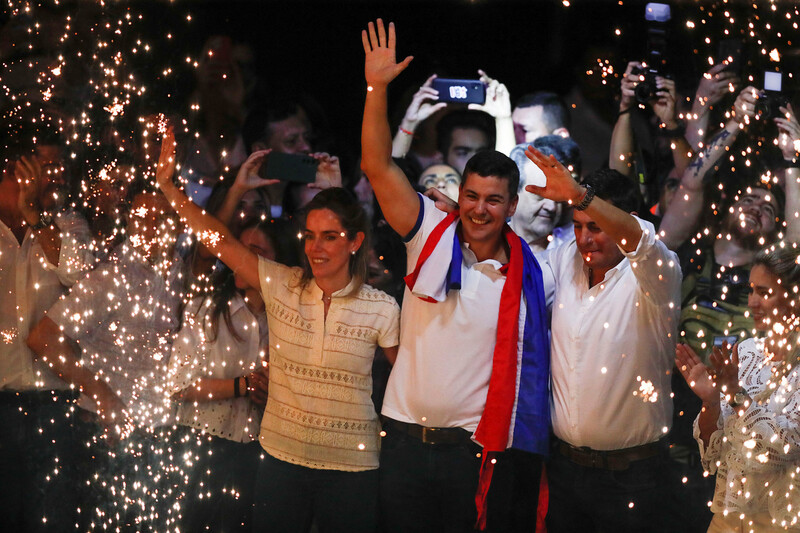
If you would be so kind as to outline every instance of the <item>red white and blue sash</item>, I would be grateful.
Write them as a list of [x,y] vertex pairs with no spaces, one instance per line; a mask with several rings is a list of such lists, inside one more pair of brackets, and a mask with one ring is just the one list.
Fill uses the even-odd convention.
[[[485,408],[474,436],[484,449],[476,503],[478,510],[478,529],[485,529],[486,499],[492,475],[495,454],[513,448],[546,456],[549,450],[550,410],[549,400],[550,348],[546,307],[541,268],[527,244],[506,225],[503,233],[510,249],[509,263],[503,267],[506,279],[501,295],[493,363]],[[457,231],[459,216],[457,211],[447,215],[434,229],[424,244],[414,269],[404,279],[412,294],[432,303],[443,300],[448,290],[460,290],[462,254]],[[546,492],[540,495],[540,512],[542,505]]]

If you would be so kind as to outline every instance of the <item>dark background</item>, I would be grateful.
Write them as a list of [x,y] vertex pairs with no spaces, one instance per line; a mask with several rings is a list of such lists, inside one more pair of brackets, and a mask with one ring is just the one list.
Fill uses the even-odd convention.
[[[397,24],[399,57],[416,56],[410,67],[392,85],[390,95],[391,116],[396,125],[413,93],[431,73],[452,77],[476,78],[479,67],[508,86],[513,101],[528,92],[547,88],[563,95],[577,86],[590,106],[609,124],[614,124],[620,75],[628,61],[645,59],[646,30],[644,1],[571,0],[569,7],[557,0],[450,0],[402,1],[358,0],[164,1],[110,2],[101,7],[94,1],[63,1],[56,7],[48,0],[39,2],[54,12],[54,21],[71,14],[75,35],[67,46],[90,52],[100,37],[114,39],[114,46],[126,51],[126,65],[148,89],[131,108],[131,115],[165,111],[191,119],[190,98],[194,85],[194,72],[185,57],[198,58],[208,37],[221,34],[248,45],[255,55],[247,72],[255,87],[248,104],[306,93],[316,98],[327,117],[328,129],[336,138],[342,156],[357,156],[364,91],[363,54],[360,33],[369,21],[379,17]],[[724,31],[744,39],[750,61],[745,74],[753,76],[753,84],[760,88],[764,68],[795,71],[798,59],[792,38],[800,33],[788,25],[800,18],[797,8],[788,3],[778,3],[775,12],[764,2],[691,2],[683,0],[673,3],[667,52],[668,73],[675,78],[681,95],[691,98],[701,73],[709,68],[708,57],[714,58]],[[123,25],[123,33],[111,36],[89,29],[100,21],[116,21],[125,15],[132,15],[137,24]],[[89,63],[86,53],[78,60],[71,58],[67,68],[80,84],[97,71],[98,65],[86,66],[87,74],[81,74],[75,63]],[[11,44],[26,37],[24,20],[17,24],[18,33],[4,31],[3,50],[21,50]],[[152,53],[134,56],[128,52],[139,39],[152,44]],[[778,48],[783,56],[780,64],[770,64],[760,49]],[[77,86],[70,97],[85,101],[68,104],[81,110],[91,98]],[[614,74],[603,78],[596,69],[598,58],[613,68]],[[0,26],[11,20],[7,7],[2,8]],[[694,20],[696,28],[688,30],[686,20]],[[49,33],[55,36],[60,28],[55,23]],[[164,68],[173,68],[173,75],[163,76]],[[750,37],[748,23],[754,22],[754,35]],[[93,106],[97,114],[107,102]],[[793,90],[790,79],[784,88]]]
[[[602,86],[599,75],[587,76],[586,69],[596,65],[596,58],[609,59],[621,73],[628,60],[643,59],[645,47],[644,2],[573,1],[568,8],[559,1],[503,0],[353,1],[296,1],[214,2],[137,3],[138,10],[157,22],[154,40],[166,25],[174,28],[177,49],[166,50],[167,57],[175,52],[175,64],[187,53],[198,55],[207,36],[220,33],[251,46],[255,54],[254,69],[259,81],[255,97],[268,99],[288,94],[310,93],[325,109],[332,128],[348,146],[357,145],[365,85],[363,75],[363,51],[359,32],[376,17],[395,22],[398,33],[398,57],[415,56],[411,66],[393,84],[390,96],[393,118],[399,119],[404,106],[400,106],[431,73],[452,77],[476,78],[479,67],[508,86],[513,101],[528,92],[546,88],[563,94],[579,82],[601,113],[613,120],[613,100],[620,86],[615,78]],[[693,54],[685,30],[686,13],[697,12],[693,4],[673,6],[673,33],[669,50],[675,55],[674,72],[680,86],[690,92],[704,65]],[[182,79],[175,87],[178,94],[190,88],[192,80]],[[186,13],[193,15],[190,24],[185,21]]]

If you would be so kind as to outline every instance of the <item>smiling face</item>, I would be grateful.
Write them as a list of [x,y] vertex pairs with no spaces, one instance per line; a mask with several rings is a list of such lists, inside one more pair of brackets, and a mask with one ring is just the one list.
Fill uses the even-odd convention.
[[350,259],[354,251],[358,250],[364,239],[364,233],[358,232],[353,239],[349,239],[339,217],[328,208],[310,210],[307,216],[303,233],[304,243],[304,250],[314,278],[318,281],[323,280],[330,286],[334,286],[342,288],[350,281]]
[[461,176],[453,167],[443,164],[438,164],[431,166],[424,170],[418,181],[419,184],[426,189],[436,188],[452,200],[457,201],[459,189],[461,182]]
[[588,267],[593,269],[596,274],[603,275],[609,270],[617,265],[625,257],[613,239],[599,228],[595,222],[584,212],[575,210],[573,214],[573,221],[577,248]]
[[[511,220],[511,226],[517,234],[530,244],[547,237],[552,231],[561,216],[563,209],[562,204],[542,197],[524,190],[520,195],[516,211]],[[530,161],[526,161],[522,174],[522,185],[540,185],[541,181],[535,179],[538,168]]]
[[760,237],[766,237],[776,230],[776,218],[778,210],[778,203],[774,196],[769,191],[759,188],[754,188],[744,193],[734,205],[732,211],[726,216],[725,228],[729,233],[743,240],[757,241]]
[[472,245],[480,243],[492,243],[502,238],[502,231],[507,218],[514,214],[518,198],[516,194],[512,195],[509,189],[509,180],[492,176],[484,177],[474,173],[469,173],[465,178],[460,190],[459,199],[460,217],[463,235],[466,242]]
[[764,332],[770,330],[773,324],[780,322],[787,316],[788,306],[786,291],[781,285],[777,276],[771,272],[763,265],[757,264],[752,267],[750,274],[750,293],[748,297],[748,306],[755,323],[756,330]]

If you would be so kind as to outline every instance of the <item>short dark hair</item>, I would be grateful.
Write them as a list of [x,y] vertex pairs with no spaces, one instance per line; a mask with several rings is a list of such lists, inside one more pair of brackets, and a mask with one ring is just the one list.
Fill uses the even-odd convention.
[[495,120],[489,114],[482,111],[461,109],[448,113],[438,122],[436,127],[437,133],[437,149],[446,157],[452,143],[452,131],[457,128],[466,129],[475,129],[481,131],[486,135],[490,147],[494,147],[496,136]]
[[468,161],[465,166],[462,181],[462,188],[466,180],[466,178],[471,172],[483,177],[488,177],[492,176],[502,179],[508,180],[508,188],[511,198],[515,197],[518,193],[518,189],[520,180],[520,173],[516,163],[507,156],[495,150],[482,150],[473,155]]
[[518,101],[516,107],[521,108],[543,106],[543,120],[545,125],[550,132],[562,127],[569,129],[570,125],[570,116],[568,108],[562,99],[555,93],[547,91],[540,91],[523,95]]
[[[303,209],[303,218],[305,226],[305,219],[311,211],[322,209],[328,209],[336,215],[345,231],[347,239],[354,240],[358,232],[363,232],[365,237],[362,244],[355,254],[350,257],[349,273],[357,282],[356,291],[366,281],[368,260],[370,245],[370,224],[366,213],[354,195],[345,189],[338,187],[333,187],[319,192]],[[314,278],[306,254],[302,253],[302,265],[303,271],[301,283],[304,287]]]
[[301,112],[302,107],[299,101],[292,99],[276,100],[272,105],[261,105],[256,107],[248,114],[242,127],[242,136],[248,153],[252,153],[252,147],[254,143],[268,140],[272,133],[269,128],[270,123],[280,122],[296,115]]
[[582,184],[590,186],[594,189],[596,196],[611,203],[618,208],[628,213],[640,211],[642,199],[638,186],[634,181],[626,177],[619,172],[613,169],[603,168],[593,172],[582,181]]

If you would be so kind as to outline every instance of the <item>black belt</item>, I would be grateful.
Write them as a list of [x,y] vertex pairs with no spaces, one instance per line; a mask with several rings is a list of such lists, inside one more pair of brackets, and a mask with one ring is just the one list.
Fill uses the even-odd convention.
[[0,405],[20,405],[24,407],[29,408],[58,403],[68,403],[76,401],[80,395],[77,391],[67,390],[36,390],[10,391],[4,390],[0,392]]
[[594,450],[587,447],[577,447],[554,437],[554,448],[563,456],[572,462],[581,466],[616,471],[626,470],[632,462],[654,457],[660,454],[663,448],[662,441],[658,441],[634,447],[616,450]]
[[421,426],[417,424],[401,422],[393,419],[383,417],[383,424],[394,430],[419,440],[424,443],[433,445],[440,444],[459,444],[465,442],[471,442],[471,433],[461,428],[442,428]]

